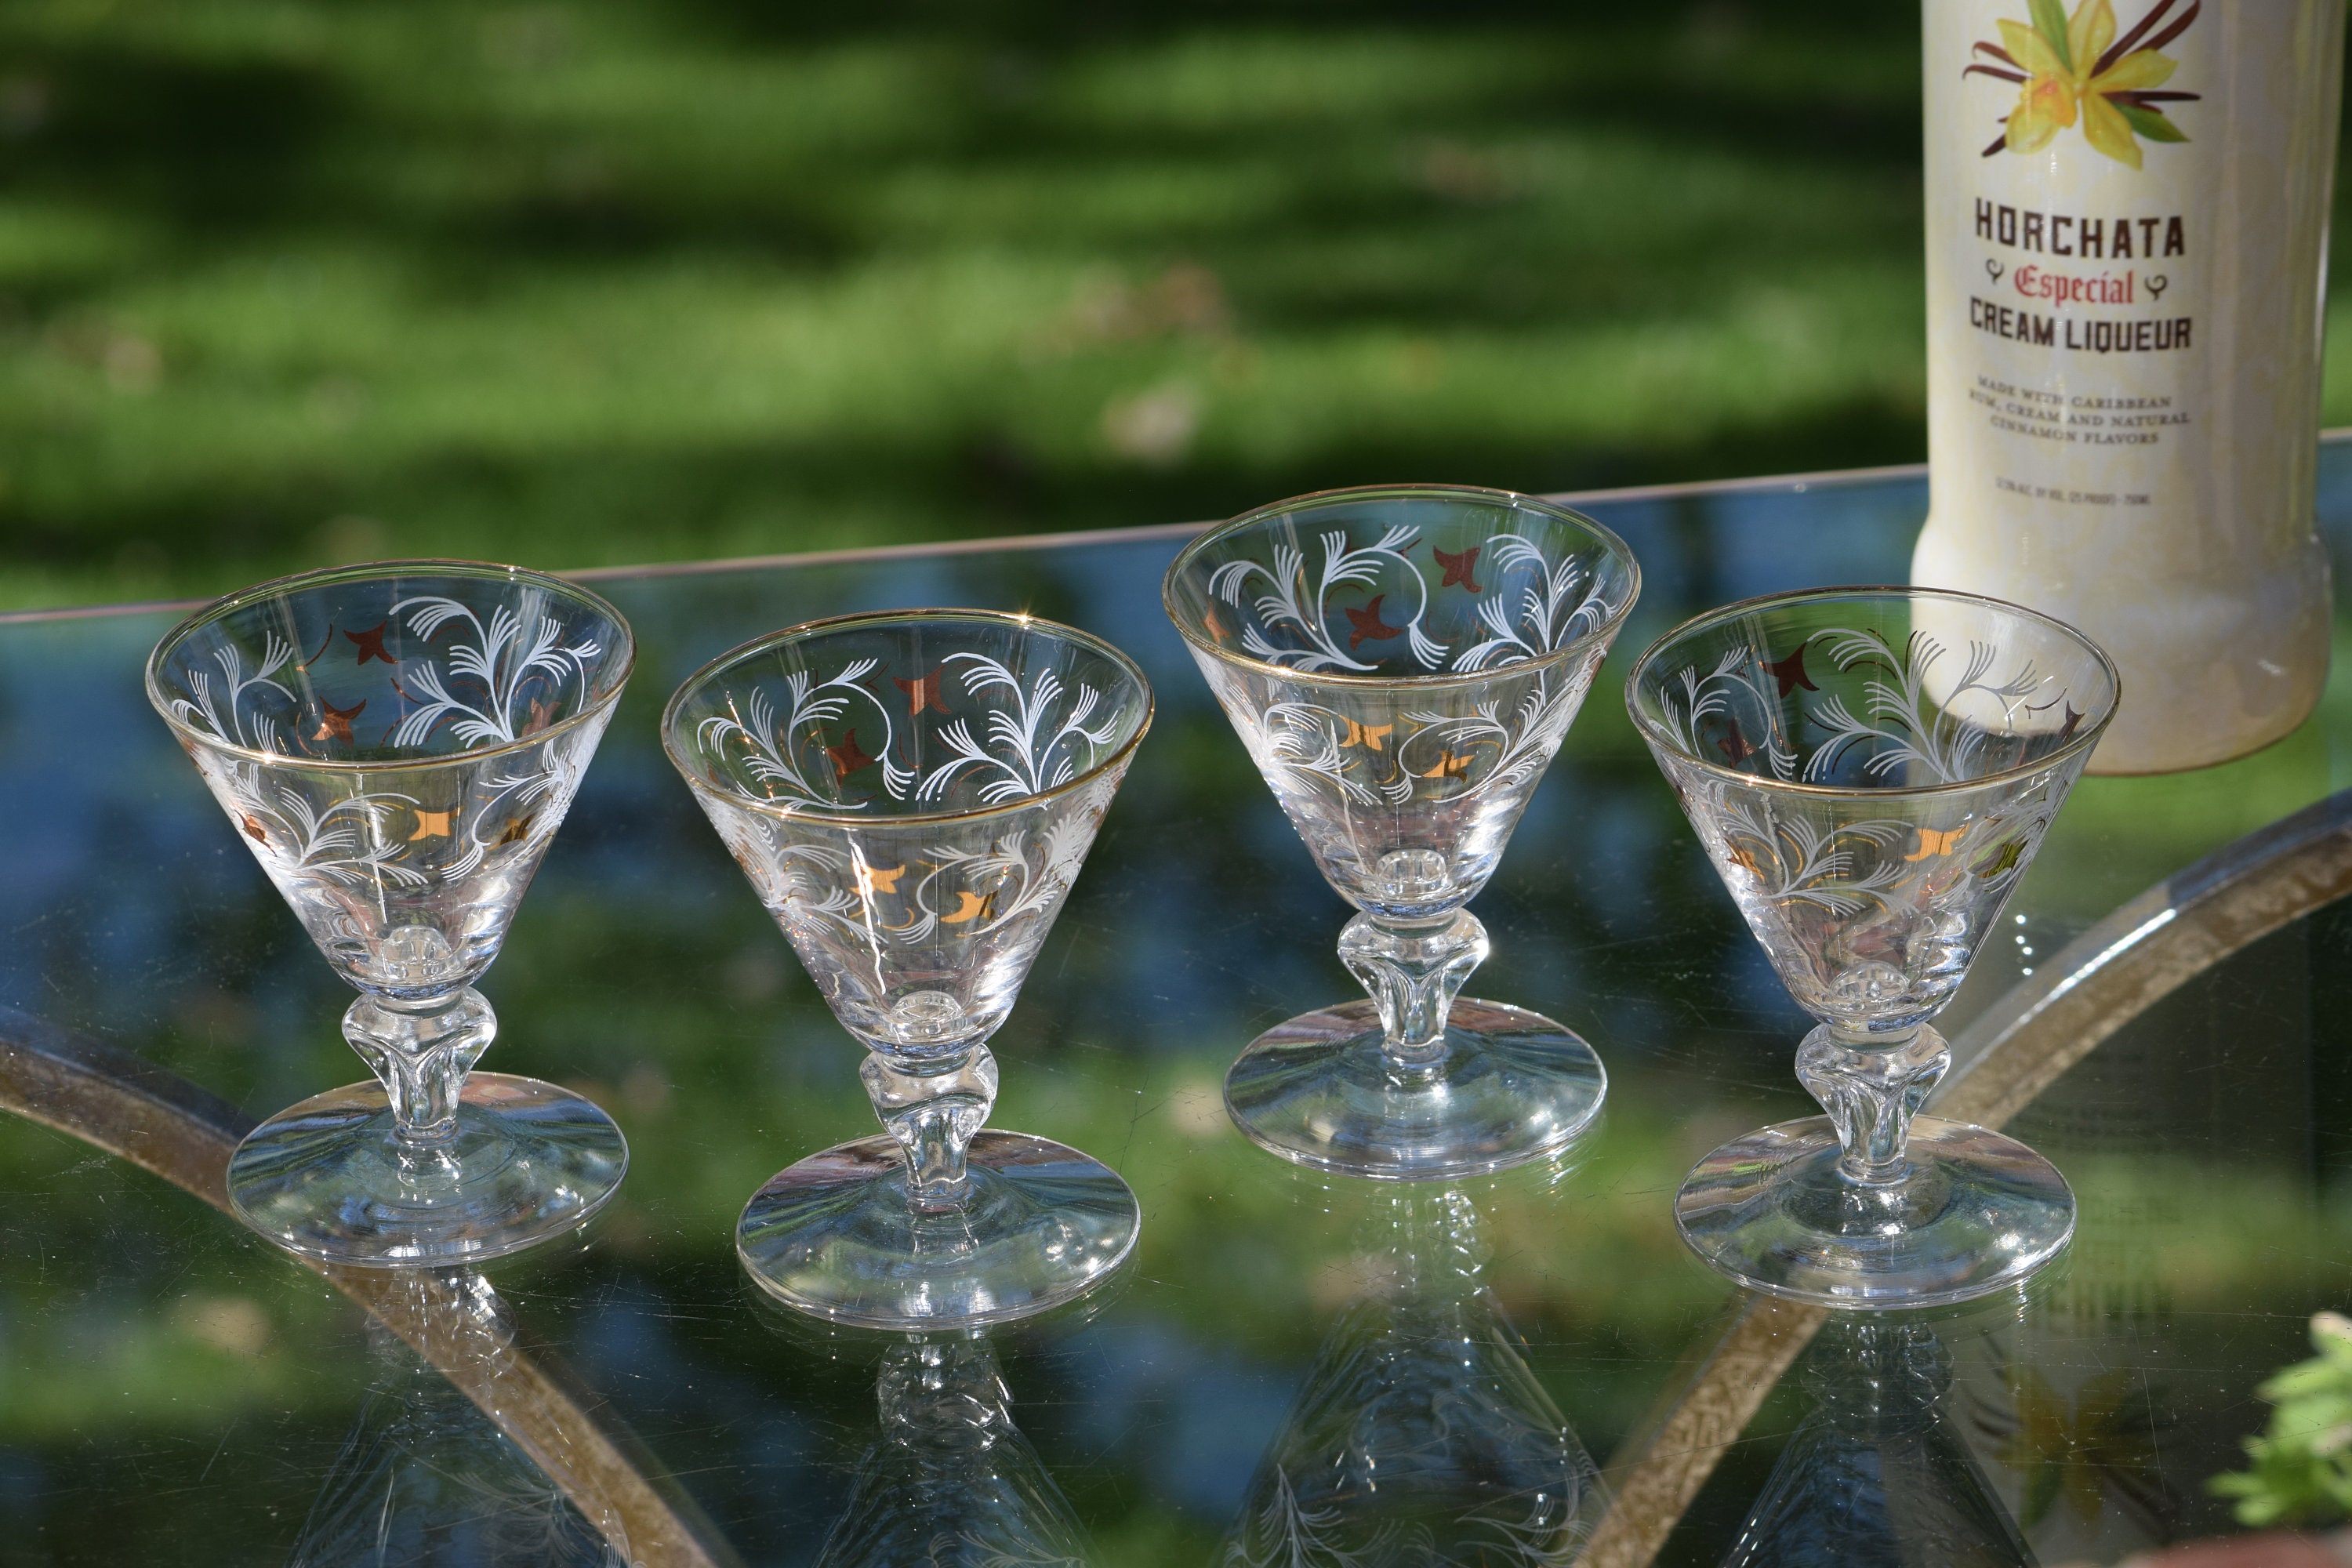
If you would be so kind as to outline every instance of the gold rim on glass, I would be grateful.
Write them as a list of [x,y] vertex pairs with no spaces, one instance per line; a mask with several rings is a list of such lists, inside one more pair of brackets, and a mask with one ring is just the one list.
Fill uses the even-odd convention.
[[[565,578],[511,564],[449,558],[412,558],[311,570],[276,578],[226,595],[196,610],[167,632],[147,658],[143,685],[152,706],[183,742],[265,764],[359,773],[415,770],[465,763],[534,747],[566,732],[611,708],[619,699],[635,667],[637,648],[634,630],[617,608],[601,595]],[[338,582],[431,575],[507,581],[540,586],[599,611],[615,626],[624,644],[618,672],[608,689],[574,713],[526,738],[404,759],[325,759],[249,747],[192,729],[172,713],[159,677],[167,655],[199,630],[255,602]]]
[[[1643,738],[1708,773],[1739,784],[1790,794],[1832,796],[1929,796],[1978,789],[2042,773],[2095,745],[2120,708],[2122,690],[2121,674],[2105,650],[2080,630],[2053,616],[2006,600],[1964,591],[1900,584],[1856,584],[1791,590],[1745,599],[1691,617],[1656,637],[1636,659],[1625,683],[1625,707]],[[1969,779],[1941,783],[1879,787],[1808,784],[1743,773],[1686,750],[1645,712],[1639,697],[1642,676],[1669,644],[1686,636],[1761,611],[1801,601],[1891,599],[1931,599],[1988,606],[2041,623],[2088,650],[2111,682],[2107,710],[2070,742],[2031,762]]]
[[[845,614],[803,622],[755,637],[706,662],[683,681],[666,704],[659,725],[664,751],[692,788],[709,791],[775,818],[869,827],[970,820],[1020,811],[1060,798],[1129,760],[1148,731],[1156,713],[1156,693],[1135,659],[1106,640],[1066,624],[1021,612],[940,607]],[[1000,805],[966,809],[879,816],[798,806],[787,809],[729,785],[709,783],[698,765],[682,754],[675,740],[677,717],[686,701],[721,669],[797,641],[847,628],[924,622],[975,622],[1042,630],[1108,657],[1135,681],[1143,697],[1143,711],[1135,731],[1116,752],[1056,786]]]
[[[1350,487],[1307,493],[1253,509],[1211,529],[1186,543],[1163,575],[1161,600],[1164,613],[1188,645],[1224,663],[1288,681],[1341,686],[1429,688],[1475,684],[1492,679],[1500,672],[1550,668],[1614,637],[1639,597],[1642,577],[1640,563],[1628,544],[1611,529],[1588,515],[1532,495],[1486,487],[1423,484]],[[1272,518],[1318,506],[1396,500],[1473,500],[1533,511],[1584,528],[1628,574],[1625,600],[1596,628],[1548,653],[1477,671],[1399,674],[1307,672],[1230,650],[1197,634],[1175,602],[1174,589],[1180,573],[1205,548]]]

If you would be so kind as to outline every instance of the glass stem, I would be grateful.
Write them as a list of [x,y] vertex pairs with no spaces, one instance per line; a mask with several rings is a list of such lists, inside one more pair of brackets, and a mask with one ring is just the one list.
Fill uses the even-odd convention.
[[919,1071],[909,1070],[870,1050],[860,1075],[880,1121],[898,1142],[907,1159],[908,1202],[919,1213],[945,1213],[962,1207],[971,1189],[965,1161],[970,1142],[986,1121],[998,1090],[998,1068],[992,1053],[982,1045],[963,1057]]
[[982,1335],[966,1331],[909,1337],[890,1345],[885,1352],[876,1380],[881,1426],[886,1439],[956,1453],[972,1453],[1012,1430],[1009,1408],[1011,1399],[989,1341]]
[[1427,1068],[1445,1058],[1444,1031],[1452,1003],[1468,977],[1488,954],[1491,946],[1483,924],[1465,910],[1433,921],[1409,925],[1381,921],[1369,913],[1360,913],[1345,927],[1339,943],[1339,956],[1377,1003],[1385,1035],[1383,1051],[1398,1067]]
[[1923,1025],[1911,1034],[1876,1037],[1846,1033],[1822,1023],[1806,1036],[1798,1051],[1797,1074],[1808,1091],[1822,1106],[1838,1131],[1843,1150],[1838,1170],[1849,1181],[1864,1185],[1886,1185],[1903,1181],[1911,1172],[1905,1150],[1912,1117],[1951,1064],[1948,1046],[1936,1029]]
[[347,1040],[370,1067],[387,1092],[400,1138],[410,1144],[434,1146],[455,1136],[459,1099],[467,1074],[496,1035],[496,1017],[485,997],[467,985],[436,998],[413,1002],[364,994],[345,1013],[342,1029]]

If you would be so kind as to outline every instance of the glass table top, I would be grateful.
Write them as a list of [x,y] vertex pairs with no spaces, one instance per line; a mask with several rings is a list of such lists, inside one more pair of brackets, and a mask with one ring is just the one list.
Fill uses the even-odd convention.
[[[1468,1183],[1378,1186],[1296,1170],[1246,1142],[1221,1108],[1223,1070],[1260,1030],[1359,992],[1332,949],[1348,910],[1324,884],[1159,610],[1158,584],[1184,531],[594,576],[641,638],[635,678],[485,990],[503,1024],[485,1067],[564,1083],[615,1116],[634,1154],[622,1195],[582,1237],[465,1275],[323,1274],[277,1253],[200,1195],[243,1127],[362,1071],[336,1029],[348,1001],[142,695],[141,662],[177,611],[148,609],[0,620],[0,1564],[530,1563],[1721,1563],[1749,1525],[1745,1561],[2111,1563],[2154,1544],[2238,1529],[2209,1485],[2269,1416],[2256,1386],[2310,1351],[2311,1314],[2352,1304],[2352,915],[2332,901],[2352,880],[2352,662],[2341,655],[2320,713],[2269,751],[2199,774],[2083,783],[1943,1026],[1963,1064],[1932,1109],[2006,1125],[2064,1170],[2082,1204],[2075,1245],[2024,1297],[1942,1314],[1842,1319],[1740,1296],[1685,1254],[1669,1199],[1694,1158],[1749,1127],[1812,1112],[1791,1071],[1804,1028],[1622,712],[1622,672],[1652,636],[1702,607],[1790,587],[1904,578],[1925,479],[1911,470],[1585,498],[1642,559],[1644,595],[1476,910],[1495,942],[1470,991],[1550,1015],[1595,1043],[1612,1079],[1604,1119],[1562,1162]],[[995,1052],[1003,1083],[992,1124],[1074,1143],[1123,1173],[1144,1214],[1137,1256],[1081,1307],[981,1334],[907,1338],[808,1324],[766,1305],[733,1259],[733,1221],[754,1188],[795,1158],[876,1130],[845,1036],[658,749],[656,716],[688,672],[750,636],[817,615],[933,604],[1028,609],[1111,638],[1150,673],[1160,713]],[[2323,447],[2320,509],[2342,573],[2352,548],[2352,441]],[[1346,1471],[1364,1482],[1339,1502],[1305,1480]]]

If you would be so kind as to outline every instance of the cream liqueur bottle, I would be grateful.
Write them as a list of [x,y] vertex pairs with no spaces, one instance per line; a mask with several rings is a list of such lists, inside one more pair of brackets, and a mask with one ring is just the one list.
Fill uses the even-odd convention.
[[2105,647],[2123,671],[2123,708],[2091,764],[2095,773],[2143,773],[2199,766],[2245,753],[2288,732],[2314,708],[2325,679],[2330,643],[2328,565],[2314,525],[2324,266],[2342,70],[2342,0],[1924,0],[1927,249],[1931,512],[1914,555],[1913,580],[2018,601],[2075,625]]

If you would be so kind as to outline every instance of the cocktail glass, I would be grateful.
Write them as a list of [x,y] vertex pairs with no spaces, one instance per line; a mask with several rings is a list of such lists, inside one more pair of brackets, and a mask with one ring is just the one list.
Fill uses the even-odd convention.
[[1955,994],[2117,706],[2118,677],[2105,655],[2074,629],[2027,609],[1964,594],[1897,587],[1818,590],[1762,598],[1708,613],[1662,637],[1639,659],[1626,689],[1630,710],[1723,880],[1795,1001],[1820,1021],[1798,1048],[1797,1075],[1829,1115],[1765,1128],[1716,1150],[1693,1169],[1675,1199],[1681,1233],[1708,1264],[1753,1289],[1832,1306],[1916,1307],[1964,1300],[2011,1287],[2055,1254],[2073,1233],[2074,1199],[2057,1169],[2022,1144],[1980,1127],[1914,1115],[1950,1064],[1948,1046],[1929,1022]]
[[1181,551],[1164,579],[1163,603],[1241,738],[1329,884],[1360,911],[1340,934],[1339,956],[1372,996],[1297,1016],[1258,1037],[1228,1071],[1224,1100],[1235,1122],[1258,1144],[1303,1165],[1383,1180],[1448,1178],[1499,1169],[1561,1148],[1599,1111],[1606,1076],[1593,1049],[1567,1027],[1528,1010],[1457,996],[1490,948],[1483,924],[1464,907],[1485,886],[1639,590],[1639,568],[1626,545],[1601,524],[1559,506],[1507,492],[1443,486],[1334,490],[1276,503],[1212,530]]
[[982,1324],[1037,1313],[1084,1291],[1128,1254],[1140,1222],[1133,1195],[1116,1173],[1076,1150],[1022,1133],[982,1130],[996,1095],[999,1069],[985,1043],[1008,1016],[1148,724],[1153,703],[1145,677],[1123,653],[1087,634],[1023,615],[929,609],[821,620],[761,637],[705,666],[675,694],[662,721],[666,749],[842,1024],[867,1050],[861,1079],[887,1132],[814,1153],[778,1174],[751,1199],[738,1226],[738,1253],[754,1280],[785,1304],[834,1320],[894,1329]]
[[585,1099],[541,1081],[469,1070],[493,1039],[497,1019],[473,984],[488,967],[578,787],[632,667],[635,643],[625,621],[600,597],[558,578],[504,565],[410,560],[341,568],[278,580],[225,597],[173,628],[149,658],[146,689],[249,848],[338,974],[362,993],[344,1015],[342,1032],[379,1079],[320,1094],[265,1121],[242,1142],[228,1167],[229,1198],[249,1226],[299,1254],[351,1265],[446,1264],[499,1257],[581,1225],[615,1191],[627,1164],[626,1144],[610,1118]]

